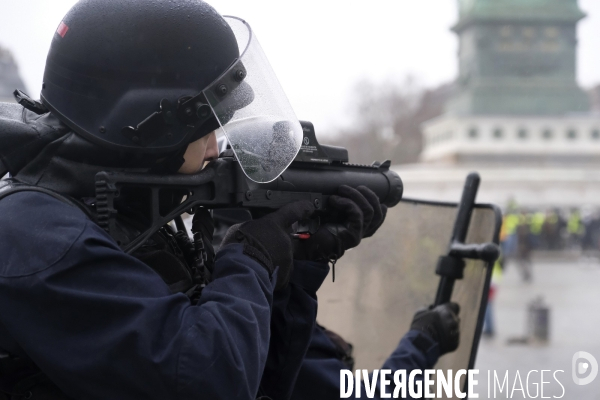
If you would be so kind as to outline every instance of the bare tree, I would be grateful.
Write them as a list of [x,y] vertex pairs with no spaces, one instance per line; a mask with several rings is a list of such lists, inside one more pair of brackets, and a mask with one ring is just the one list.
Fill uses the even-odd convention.
[[443,108],[453,89],[453,85],[445,85],[432,90],[424,90],[413,77],[407,77],[402,83],[386,82],[377,84],[371,81],[364,80],[357,83],[354,89],[353,102],[350,106],[353,122],[350,128],[338,131],[334,138],[329,143],[346,147],[349,151],[352,163],[369,164],[375,160],[391,159],[395,163],[412,163],[417,161],[422,148],[421,124],[425,121],[443,113]]

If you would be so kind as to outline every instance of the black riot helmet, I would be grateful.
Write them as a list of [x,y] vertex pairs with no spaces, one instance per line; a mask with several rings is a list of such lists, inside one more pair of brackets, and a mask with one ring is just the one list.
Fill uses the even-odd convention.
[[47,59],[41,98],[43,104],[76,133],[97,144],[125,153],[143,153],[166,154],[183,149],[191,142],[222,126],[245,173],[256,182],[272,181],[291,163],[301,145],[302,129],[249,25],[239,18],[221,16],[208,4],[199,0],[173,0],[168,2],[149,0],[81,0],[71,9],[58,26]]

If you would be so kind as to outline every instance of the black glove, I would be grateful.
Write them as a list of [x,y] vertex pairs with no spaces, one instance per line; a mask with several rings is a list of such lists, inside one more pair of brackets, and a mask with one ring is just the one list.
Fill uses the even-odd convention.
[[296,241],[295,257],[300,260],[324,261],[337,260],[344,254],[345,250],[355,247],[360,243],[361,239],[372,236],[384,221],[387,211],[387,207],[379,202],[378,196],[365,186],[360,186],[355,189],[345,185],[339,187],[338,194],[330,196],[328,203],[335,221],[325,223],[308,239]]
[[416,313],[411,324],[411,330],[418,330],[427,333],[434,341],[438,342],[440,349],[440,355],[451,352],[457,349],[459,345],[459,327],[460,319],[458,315],[460,311],[460,306],[456,303],[445,303],[436,307],[431,306]]
[[293,266],[293,249],[291,233],[291,225],[300,220],[308,218],[315,210],[314,205],[308,201],[299,201],[287,205],[276,211],[261,218],[232,226],[227,232],[222,242],[222,246],[232,243],[244,243],[259,251],[260,255],[246,253],[259,261],[271,274],[278,265],[279,267],[276,290],[285,287],[289,281]]

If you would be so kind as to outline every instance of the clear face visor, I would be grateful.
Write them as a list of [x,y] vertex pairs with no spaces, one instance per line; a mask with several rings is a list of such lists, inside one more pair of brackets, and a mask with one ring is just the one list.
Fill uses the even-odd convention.
[[262,183],[273,181],[289,166],[298,153],[303,135],[301,126],[261,47],[248,24],[237,17],[224,17],[234,33],[239,47],[241,56],[220,78],[206,88],[203,92],[226,136],[246,176],[255,182]]

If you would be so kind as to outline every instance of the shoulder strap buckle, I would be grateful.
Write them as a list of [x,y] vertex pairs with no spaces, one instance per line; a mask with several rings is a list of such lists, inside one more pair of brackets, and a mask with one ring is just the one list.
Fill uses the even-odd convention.
[[34,100],[22,91],[17,89],[13,93],[13,95],[18,104],[31,111],[39,115],[47,113],[49,111],[40,101]]

